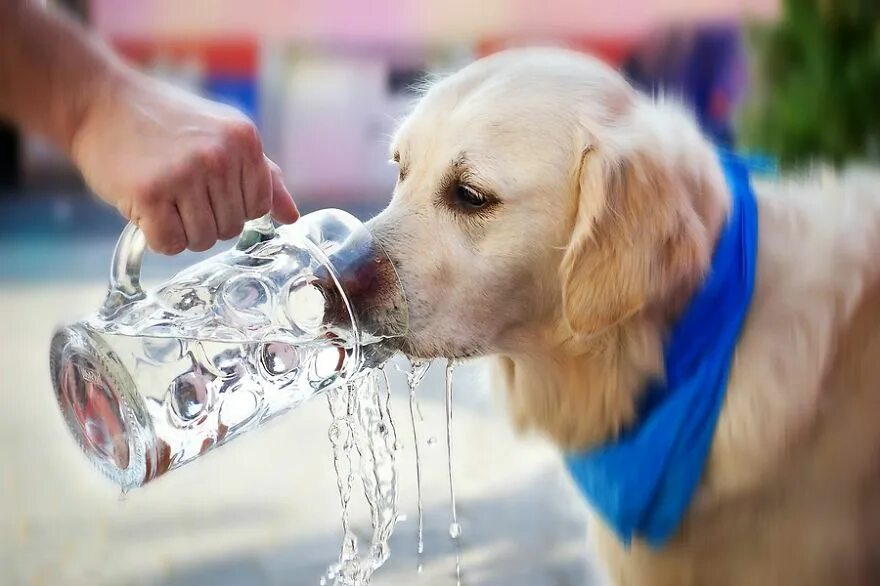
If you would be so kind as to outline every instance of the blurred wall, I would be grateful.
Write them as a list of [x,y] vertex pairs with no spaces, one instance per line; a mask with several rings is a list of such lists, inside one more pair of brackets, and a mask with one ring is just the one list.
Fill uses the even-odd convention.
[[413,0],[326,0],[321,2],[301,0],[217,0],[209,2],[166,0],[92,0],[94,23],[108,35],[207,35],[248,34],[256,37],[317,43],[375,42],[420,44],[471,42],[486,36],[542,36],[549,38],[572,36],[606,36],[638,33],[664,22],[698,19],[723,19],[774,16],[779,8],[776,0],[559,0],[550,3],[531,0],[453,0],[435,1]]
[[[92,25],[135,63],[172,82],[241,108],[260,125],[267,153],[280,164],[291,189],[305,209],[327,206],[379,206],[387,200],[396,175],[387,163],[387,140],[415,97],[410,87],[427,71],[452,71],[474,58],[514,45],[560,44],[597,54],[618,65],[649,30],[668,23],[774,17],[778,10],[778,0],[615,0],[561,0],[550,4],[528,0],[448,0],[444,2],[391,1],[217,0],[209,2],[169,0],[91,0],[88,12]],[[50,160],[50,153],[31,148],[29,160]]]

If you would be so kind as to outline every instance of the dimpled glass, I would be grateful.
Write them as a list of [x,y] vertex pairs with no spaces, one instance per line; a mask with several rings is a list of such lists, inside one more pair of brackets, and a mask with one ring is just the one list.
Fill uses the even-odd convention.
[[388,341],[406,331],[406,306],[395,270],[381,247],[357,219],[339,210],[325,210],[304,216],[295,225],[274,229],[268,218],[249,223],[235,248],[189,267],[157,288],[145,292],[139,285],[140,265],[145,246],[141,232],[131,224],[122,234],[114,256],[109,292],[101,309],[84,320],[58,329],[51,344],[50,366],[57,399],[67,424],[92,463],[124,489],[139,486],[193,459],[387,358],[393,352]]

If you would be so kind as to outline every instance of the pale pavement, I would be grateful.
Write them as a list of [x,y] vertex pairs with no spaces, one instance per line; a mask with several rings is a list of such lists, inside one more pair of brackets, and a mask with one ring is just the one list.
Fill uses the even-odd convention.
[[[317,584],[323,569],[336,557],[341,536],[338,498],[327,437],[328,409],[321,397],[148,486],[130,493],[123,502],[116,490],[89,466],[64,427],[48,379],[47,349],[54,324],[95,310],[104,290],[98,280],[74,285],[64,281],[0,287],[0,585],[38,584],[71,586],[136,584],[236,586]],[[516,438],[505,421],[502,408],[470,366],[460,368],[456,378],[455,465],[460,520],[464,531],[461,541],[462,584],[551,586],[599,584],[595,565],[587,558],[586,509],[567,479],[556,452],[539,440]],[[424,422],[421,433],[425,473],[426,549],[419,574],[416,550],[416,489],[408,409],[402,375],[392,371],[395,422],[405,450],[400,454],[401,509],[409,518],[399,525],[391,543],[393,556],[372,582],[377,586],[454,584],[455,553],[446,532],[450,519],[444,442],[443,367],[434,364],[420,392]],[[430,448],[425,443],[431,435],[439,440]],[[366,529],[366,519],[360,514],[357,526]]]

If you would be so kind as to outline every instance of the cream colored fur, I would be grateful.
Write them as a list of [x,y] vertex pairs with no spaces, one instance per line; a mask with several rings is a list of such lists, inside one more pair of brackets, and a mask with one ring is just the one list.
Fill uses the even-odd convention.
[[[505,390],[513,419],[520,428],[538,430],[564,448],[583,448],[614,436],[633,420],[635,402],[647,378],[660,373],[663,336],[705,274],[715,242],[729,207],[729,195],[713,150],[681,108],[636,94],[618,74],[591,58],[556,50],[511,51],[478,61],[433,86],[402,125],[391,148],[402,172],[391,204],[371,225],[395,260],[409,300],[411,330],[404,349],[413,356],[493,356],[496,379]],[[639,542],[626,551],[599,524],[593,533],[616,585],[880,584],[880,219],[880,177],[868,170],[851,170],[841,175],[813,175],[777,183],[755,183],[760,213],[758,273],[754,301],[738,347],[705,478],[679,534],[664,548],[654,552]],[[454,186],[463,183],[488,196],[490,204],[478,211],[459,206]]]

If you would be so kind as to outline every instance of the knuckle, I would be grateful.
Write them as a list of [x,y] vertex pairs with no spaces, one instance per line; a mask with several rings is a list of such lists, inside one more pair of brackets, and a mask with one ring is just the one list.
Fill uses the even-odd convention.
[[262,195],[260,195],[253,203],[250,210],[249,219],[255,219],[266,215],[271,210],[271,202],[269,198]]
[[200,167],[201,163],[192,155],[171,165],[168,169],[168,180],[169,184],[177,186],[183,185],[187,183],[193,178],[201,173]]
[[151,206],[161,202],[164,195],[164,191],[162,183],[155,178],[150,178],[142,179],[136,186],[134,196],[137,201],[142,205],[147,206]]
[[212,145],[202,148],[196,155],[198,163],[201,167],[209,171],[221,171],[225,166],[226,152],[222,145]]
[[256,128],[250,120],[242,119],[231,123],[229,129],[229,137],[230,141],[247,154],[256,156],[255,155],[263,153],[260,139]]

